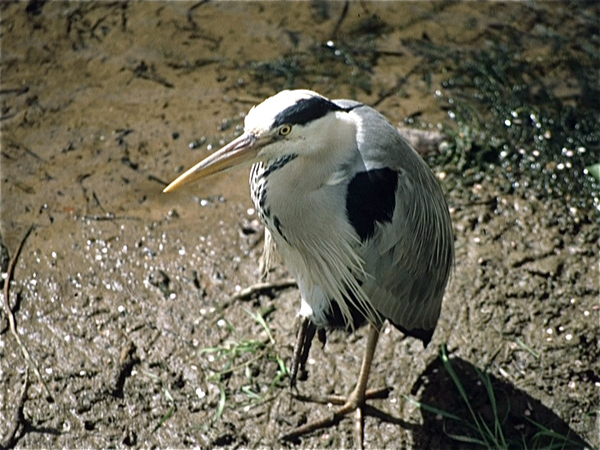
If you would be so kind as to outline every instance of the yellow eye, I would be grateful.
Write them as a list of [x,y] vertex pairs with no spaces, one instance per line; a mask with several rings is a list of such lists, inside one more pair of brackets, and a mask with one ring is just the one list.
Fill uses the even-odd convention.
[[279,128],[279,134],[280,136],[284,136],[288,135],[291,131],[292,130],[292,126],[289,124],[285,124]]

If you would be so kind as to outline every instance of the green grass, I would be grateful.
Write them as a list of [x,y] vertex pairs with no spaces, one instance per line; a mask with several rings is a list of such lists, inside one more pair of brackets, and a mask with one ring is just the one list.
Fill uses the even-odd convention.
[[159,421],[153,429],[152,434],[162,427],[164,423],[170,419],[173,415],[176,409],[175,401],[172,395],[168,389],[163,383],[161,379],[156,375],[148,371],[144,371],[144,374],[150,378],[155,382],[160,385],[162,389],[166,399],[169,404],[169,408],[166,413],[162,415]]
[[[212,425],[221,418],[226,407],[235,409],[252,404],[257,404],[268,400],[276,388],[281,386],[281,381],[290,375],[287,367],[277,350],[277,343],[265,319],[275,309],[272,307],[255,313],[245,310],[248,315],[261,326],[266,335],[264,339],[249,339],[241,337],[233,325],[225,317],[223,319],[236,338],[223,345],[204,348],[199,352],[203,354],[215,354],[215,359],[221,366],[208,377],[208,381],[212,382],[218,387],[220,394],[217,410],[211,421]],[[264,365],[272,363],[277,364],[277,370],[274,377],[265,382],[269,384],[264,388],[256,389],[260,382],[265,383],[264,378],[256,380],[249,366],[260,361]],[[246,382],[241,386],[240,390],[246,397],[247,401],[235,404],[228,402],[228,391],[227,380],[234,375],[245,377]]]
[[[256,313],[246,310],[247,314],[260,325],[266,334],[266,338],[258,339],[248,339],[241,337],[233,325],[224,316],[223,319],[235,338],[220,346],[202,348],[200,354],[215,354],[215,361],[221,366],[206,379],[219,389],[219,396],[216,410],[210,422],[202,426],[206,428],[220,420],[226,408],[236,409],[251,404],[257,404],[269,400],[270,396],[281,384],[282,380],[289,376],[288,368],[277,351],[277,344],[265,319],[275,308],[271,307],[260,311]],[[153,434],[162,427],[175,413],[177,409],[176,402],[168,388],[158,376],[148,371],[143,373],[160,386],[168,405],[167,411],[162,415],[152,431]],[[245,395],[247,401],[234,403],[229,394],[231,390],[228,385],[228,381],[233,375],[244,377],[247,382],[238,390]],[[249,366],[260,361],[262,367],[274,363],[278,366],[274,377],[265,381],[265,376],[256,381]],[[255,388],[261,383],[267,387]]]
[[581,447],[581,442],[559,433],[541,423],[535,421],[524,415],[521,417],[536,431],[527,435],[523,434],[520,440],[514,438],[514,431],[511,435],[508,429],[509,425],[510,403],[503,415],[498,406],[496,393],[489,374],[475,367],[477,375],[485,390],[487,397],[487,403],[492,410],[491,418],[486,418],[483,413],[474,406],[468,395],[463,382],[450,362],[445,344],[441,350],[440,356],[444,369],[451,378],[460,398],[466,407],[468,414],[465,418],[457,413],[452,412],[423,403],[405,395],[404,398],[424,411],[437,415],[465,430],[462,434],[448,432],[445,425],[443,430],[450,439],[492,450],[524,449],[540,449],[555,450]]

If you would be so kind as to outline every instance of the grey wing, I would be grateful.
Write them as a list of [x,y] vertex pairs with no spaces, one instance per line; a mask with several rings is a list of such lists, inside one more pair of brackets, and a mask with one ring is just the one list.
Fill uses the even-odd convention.
[[442,299],[448,281],[454,258],[453,235],[448,210],[441,193],[426,193],[421,187],[417,186],[404,174],[400,174],[396,195],[396,205],[391,222],[379,224],[373,238],[364,245],[363,257],[367,271],[371,276],[364,283],[363,288],[377,311],[400,329],[408,334],[418,337],[428,342],[435,327],[440,313]]
[[[391,218],[377,222],[372,236],[362,242],[359,252],[365,261],[365,268],[369,275],[362,286],[377,311],[402,331],[428,342],[435,328],[440,313],[441,303],[454,261],[454,239],[449,211],[442,191],[436,178],[424,161],[409,145],[389,122],[370,120],[371,124],[376,123],[377,138],[361,149],[365,167],[384,167],[394,170],[398,175]],[[360,108],[366,116],[377,114],[372,108]]]

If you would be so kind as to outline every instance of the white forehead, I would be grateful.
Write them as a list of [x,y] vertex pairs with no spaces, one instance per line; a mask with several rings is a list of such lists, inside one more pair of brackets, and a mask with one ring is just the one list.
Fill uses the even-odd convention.
[[307,90],[284,90],[269,98],[251,109],[245,119],[244,123],[246,131],[252,131],[258,134],[271,128],[276,116],[287,108],[292,106],[300,100],[312,97],[323,97],[319,94],[313,91]]

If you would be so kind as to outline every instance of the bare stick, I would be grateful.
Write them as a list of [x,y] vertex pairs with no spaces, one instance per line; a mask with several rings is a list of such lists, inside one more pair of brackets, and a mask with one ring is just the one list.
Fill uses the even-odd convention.
[[34,229],[32,224],[25,234],[18,247],[9,265],[4,288],[4,305],[9,323],[9,328],[21,350],[24,358],[29,366],[35,373],[41,384],[48,401],[52,402],[54,401],[47,386],[40,373],[37,364],[30,354],[25,346],[21,341],[16,329],[16,323],[10,304],[10,287],[17,261],[26,240]]
[[140,360],[136,352],[137,348],[133,342],[129,341],[121,352],[119,363],[110,389],[112,395],[119,398],[123,398],[124,394],[123,390],[126,379],[131,375],[134,366],[140,363]]
[[267,291],[278,289],[284,289],[289,287],[293,287],[297,285],[296,280],[289,278],[272,282],[258,283],[241,290],[232,296],[234,300],[244,300],[248,299],[257,294]]

